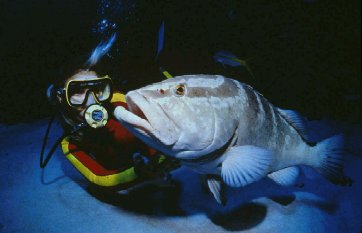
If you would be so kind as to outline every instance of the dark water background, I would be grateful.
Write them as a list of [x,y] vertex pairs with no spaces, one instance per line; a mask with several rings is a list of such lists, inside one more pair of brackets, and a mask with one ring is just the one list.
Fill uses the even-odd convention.
[[[127,81],[123,86],[124,91],[162,80],[159,70],[160,65],[174,75],[205,73],[217,73],[237,79],[252,85],[278,107],[297,110],[312,119],[328,118],[354,122],[361,119],[361,16],[360,1],[239,1],[235,0],[185,1],[113,1],[114,7],[102,13],[100,6],[106,1],[82,0],[46,0],[31,1],[0,1],[0,76],[1,80],[0,103],[0,123],[14,123],[39,119],[50,115],[52,110],[45,99],[45,91],[48,85],[56,80],[59,68],[65,62],[81,55],[89,54],[107,33],[95,30],[104,17],[117,24],[118,39],[109,56],[102,60],[103,71],[115,79],[118,84]],[[214,62],[212,55],[221,50],[232,52],[242,59],[247,59],[254,74],[253,78],[244,67],[231,68]],[[165,23],[165,40],[164,49],[156,60],[158,31],[163,19]]]

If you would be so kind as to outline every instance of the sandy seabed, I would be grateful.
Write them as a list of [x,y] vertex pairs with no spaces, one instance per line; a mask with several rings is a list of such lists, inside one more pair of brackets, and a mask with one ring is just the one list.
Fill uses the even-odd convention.
[[[197,174],[185,167],[173,172],[173,177],[177,185],[173,187],[158,187],[151,185],[145,185],[128,192],[114,193],[104,193],[92,188],[67,160],[58,147],[53,158],[43,172],[39,167],[39,154],[48,118],[31,123],[12,125],[0,125],[0,232],[109,232],[151,233],[156,232],[236,232],[329,232],[362,232],[362,172],[362,132],[361,125],[352,125],[323,121],[308,122],[308,128],[312,139],[318,141],[339,132],[345,132],[348,138],[345,170],[345,174],[355,180],[351,187],[336,186],[330,183],[311,169],[304,167],[297,186],[283,187],[277,185],[267,178],[243,188],[236,189],[228,188],[226,192],[228,200],[226,207],[219,206],[208,193],[203,190]],[[61,133],[60,124],[55,124],[50,135],[48,149]]]

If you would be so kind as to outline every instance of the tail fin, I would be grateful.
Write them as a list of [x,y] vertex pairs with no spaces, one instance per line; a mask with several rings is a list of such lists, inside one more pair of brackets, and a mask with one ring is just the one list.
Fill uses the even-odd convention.
[[343,165],[344,143],[344,137],[341,133],[340,135],[336,135],[326,139],[317,144],[316,147],[317,156],[319,156],[319,160],[316,165],[316,170],[322,174],[322,175],[333,183],[338,184],[343,176]]

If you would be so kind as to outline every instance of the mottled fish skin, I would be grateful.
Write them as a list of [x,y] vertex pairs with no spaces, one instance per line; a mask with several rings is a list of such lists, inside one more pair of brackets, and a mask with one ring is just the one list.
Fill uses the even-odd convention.
[[[217,79],[222,80],[222,84],[212,87],[195,88],[190,90],[187,97],[194,98],[199,98],[201,104],[201,98],[207,99],[212,106],[215,116],[215,132],[219,130],[219,140],[218,147],[224,144],[235,134],[237,139],[233,146],[252,145],[272,150],[275,157],[269,171],[270,172],[278,170],[287,167],[300,164],[309,164],[307,153],[308,153],[309,147],[298,132],[279,112],[266,98],[256,91],[250,86],[228,78],[217,76]],[[195,170],[213,173],[211,168],[221,163],[224,158],[221,158],[216,161],[210,161],[208,164],[203,162],[195,164],[185,161],[188,166],[195,167]],[[215,79],[215,76],[208,76],[206,75],[201,78],[208,79]],[[184,79],[193,79],[192,75]]]
[[[183,164],[188,166],[200,173],[223,176],[223,181],[234,187],[244,186],[265,176],[276,171],[281,171],[273,174],[269,177],[281,184],[291,183],[298,171],[292,166],[299,165],[307,165],[313,167],[322,173],[326,178],[331,179],[339,175],[342,168],[341,163],[341,151],[344,137],[338,135],[325,140],[317,145],[309,143],[300,132],[292,118],[291,114],[274,106],[263,96],[248,85],[239,82],[219,75],[184,75],[146,86],[128,93],[126,97],[130,112],[120,107],[116,108],[115,113],[116,118],[142,140],[167,155],[179,159]],[[216,199],[220,199],[220,195],[215,195]]]
[[280,113],[267,99],[248,85],[233,81],[239,87],[239,96],[244,99],[244,104],[241,111],[237,145],[253,145],[272,150],[274,155],[275,155],[274,162],[270,169],[272,171],[278,170],[285,167],[296,165],[303,163],[308,164],[308,154],[309,147],[305,142],[299,133]]

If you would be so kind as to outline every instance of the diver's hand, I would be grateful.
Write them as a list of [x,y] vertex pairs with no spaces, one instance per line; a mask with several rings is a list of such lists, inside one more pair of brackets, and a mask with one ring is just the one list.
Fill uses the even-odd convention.
[[170,173],[172,171],[180,167],[180,165],[178,161],[174,159],[170,158],[166,158],[162,156],[157,156],[152,159],[145,156],[143,156],[139,153],[134,153],[133,158],[134,166],[136,174],[145,179],[159,186],[173,186],[174,182]]
[[139,153],[135,153],[133,156],[133,161],[136,174],[141,177],[147,179],[151,179],[160,178],[163,174],[162,175],[163,172],[157,169],[157,166],[148,158],[144,156]]

